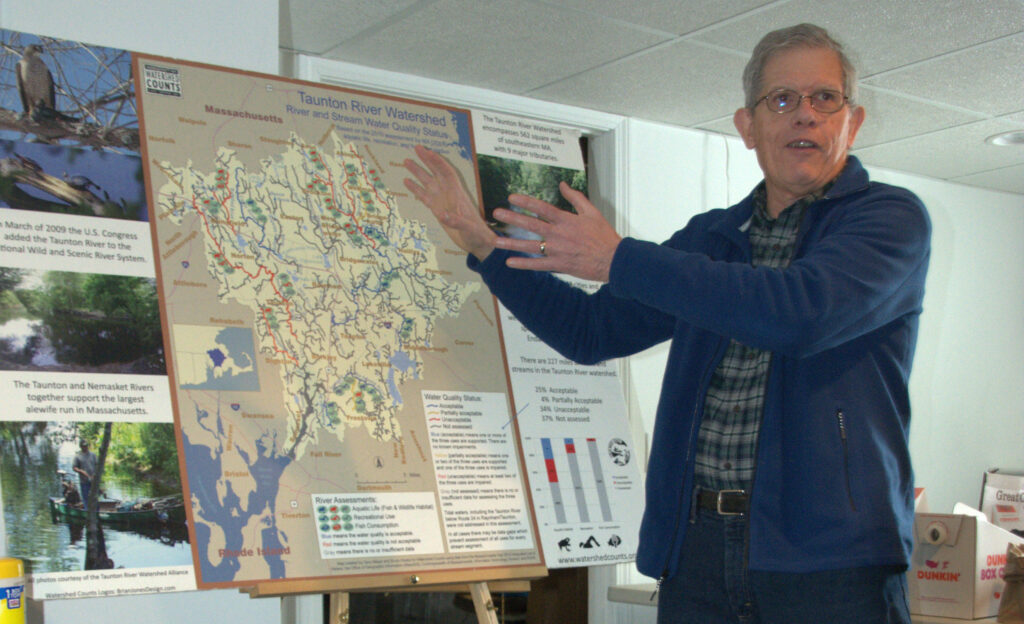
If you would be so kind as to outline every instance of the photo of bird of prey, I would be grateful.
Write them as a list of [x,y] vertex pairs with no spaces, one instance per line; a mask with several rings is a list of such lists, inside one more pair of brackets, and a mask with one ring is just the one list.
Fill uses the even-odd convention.
[[77,146],[128,153],[139,153],[138,119],[129,51],[92,45],[80,42],[40,36],[0,28],[0,139],[55,145]]
[[17,86],[25,115],[38,122],[55,115],[56,111],[56,99],[54,83],[52,74],[42,58],[42,47],[37,44],[30,44],[25,47],[21,58],[16,67]]

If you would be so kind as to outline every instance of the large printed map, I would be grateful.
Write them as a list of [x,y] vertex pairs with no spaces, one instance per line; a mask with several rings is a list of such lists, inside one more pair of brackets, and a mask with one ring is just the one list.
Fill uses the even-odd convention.
[[[248,171],[232,149],[218,149],[214,171],[206,172],[161,161],[160,169],[169,181],[157,191],[158,213],[179,228],[189,219],[199,226],[210,276],[217,286],[219,300],[236,302],[253,311],[255,340],[281,370],[288,428],[281,444],[284,456],[300,460],[320,436],[333,436],[343,443],[347,429],[364,426],[375,442],[402,440],[397,414],[403,403],[400,387],[423,370],[422,353],[434,344],[436,319],[459,315],[467,299],[481,284],[449,282],[438,267],[437,252],[423,223],[401,217],[395,196],[386,189],[374,167],[363,159],[356,147],[333,132],[326,150],[304,143],[293,133],[281,155],[263,160],[259,169]],[[183,328],[175,333],[174,350],[183,364],[198,337],[206,357],[206,376],[212,380],[235,374],[225,366],[230,354],[238,350],[226,341]]]
[[200,586],[236,585],[265,580],[507,565],[533,565],[539,562],[519,471],[493,300],[425,210],[404,192],[402,163],[414,144],[424,144],[449,158],[471,186],[475,183],[468,112],[424,104],[139,56],[136,62],[166,341],[195,535],[193,543]]

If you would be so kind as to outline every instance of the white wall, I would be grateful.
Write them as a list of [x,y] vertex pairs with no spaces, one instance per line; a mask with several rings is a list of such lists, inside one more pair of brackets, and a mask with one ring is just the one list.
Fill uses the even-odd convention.
[[[244,16],[239,14],[241,3],[228,0],[177,0],[173,3],[118,0],[91,2],[64,0],[4,0],[0,6],[0,27],[40,35],[69,39],[96,45],[118,48],[274,74],[278,68],[277,36],[278,0],[246,0]],[[235,590],[213,591],[54,601],[30,605],[31,624],[74,622],[79,624],[146,621],[157,624],[186,621],[192,624],[222,624],[226,621],[253,624],[278,624],[282,619],[279,599],[253,600]]]
[[80,1],[70,0],[3,0],[0,4],[0,26],[12,30],[73,40],[85,43],[267,73],[276,73],[279,67],[278,38],[279,2],[275,0],[176,0],[172,2],[127,0]]
[[1021,442],[1024,426],[1024,246],[1024,196],[990,191],[888,171],[869,169],[874,179],[910,188],[924,200],[933,222],[932,254],[914,368],[911,378],[912,420],[910,446],[916,472],[916,484],[925,489],[930,511],[948,513],[958,501],[978,507],[983,473],[987,468],[1022,469],[1024,464]]

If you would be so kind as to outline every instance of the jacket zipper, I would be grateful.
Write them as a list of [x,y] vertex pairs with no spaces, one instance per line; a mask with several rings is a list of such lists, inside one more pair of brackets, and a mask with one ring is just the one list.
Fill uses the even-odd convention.
[[[749,569],[751,540],[750,538],[751,528],[750,513],[752,509],[753,492],[759,465],[759,457],[760,441],[764,426],[764,414],[767,407],[776,359],[776,355],[771,353],[765,377],[765,397],[757,433],[754,451],[754,465],[747,493],[747,521],[745,527],[746,534],[744,556],[744,565]],[[807,225],[809,206],[805,210],[798,227],[792,256],[786,266],[788,267],[793,261],[801,256],[801,248],[809,229]],[[827,193],[811,204],[831,199]]]
[[[695,433],[697,429],[698,413],[702,410],[703,402],[703,397],[706,392],[710,377],[724,354],[724,345],[728,344],[723,340],[719,342],[718,354],[705,370],[701,387],[703,391],[700,398],[695,403],[689,436],[689,442],[684,463],[684,482],[685,480],[685,470],[689,470],[690,460],[693,455],[696,442]],[[653,602],[659,591],[662,584],[668,577],[673,549],[669,548],[667,554],[663,571],[656,581],[655,588],[649,600]],[[677,507],[675,527],[672,534],[673,540],[678,539],[679,530],[684,502],[681,494]],[[691,499],[690,508],[695,503]],[[680,548],[684,547],[680,543]],[[687,516],[692,515],[688,512]]]
[[857,507],[853,497],[851,475],[849,461],[849,453],[847,436],[846,419],[843,410],[840,408],[836,410],[836,417],[839,429],[840,440],[842,449],[843,466],[848,497],[852,510],[857,512]]
[[656,581],[655,588],[649,599],[649,602],[654,602],[655,599],[660,590],[661,585],[667,576],[667,568],[662,574]]
[[[655,589],[649,600],[653,602],[659,591],[662,584],[668,577],[671,563],[671,558],[673,549],[669,548],[667,554],[666,560],[663,568],[663,572],[656,581]],[[696,429],[697,413],[700,403],[694,408],[694,414],[691,420],[690,440],[684,465],[684,470],[688,470],[691,455],[694,444],[694,433]],[[673,541],[678,539],[679,530],[684,504],[683,498],[680,491],[680,498],[677,507],[675,527],[672,533],[673,537]],[[683,548],[682,543],[679,548]],[[685,471],[684,473],[684,482],[685,480]]]
[[768,398],[768,389],[771,384],[772,376],[775,366],[775,356],[773,353],[770,357],[765,379],[765,402],[762,408],[762,412],[757,430],[756,439],[754,450],[754,467],[747,490],[747,516],[745,526],[744,563],[745,568],[749,569],[751,540],[750,538],[751,528],[750,513],[753,508],[753,492],[759,465],[759,457],[760,441],[764,425],[764,414],[767,404]]

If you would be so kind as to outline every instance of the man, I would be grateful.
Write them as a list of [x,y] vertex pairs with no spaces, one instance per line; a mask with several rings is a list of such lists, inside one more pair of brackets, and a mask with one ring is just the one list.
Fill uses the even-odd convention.
[[98,460],[95,454],[91,452],[87,440],[80,440],[80,452],[75,455],[73,462],[73,471],[79,475],[82,502],[84,507],[88,507],[90,489],[97,467]]
[[[866,114],[856,103],[855,72],[839,45],[820,27],[804,24],[769,33],[757,46],[744,73],[745,105],[735,113],[734,122],[745,144],[756,152],[765,180],[736,206],[701,214],[661,245],[618,236],[586,198],[566,187],[560,189],[578,213],[561,212],[538,200],[515,195],[509,201],[536,213],[538,219],[501,209],[493,217],[541,235],[540,242],[497,237],[486,227],[448,162],[421,147],[416,152],[428,170],[409,159],[407,187],[431,209],[499,299],[539,337],[568,358],[587,363],[632,354],[668,338],[672,341],[654,428],[637,562],[640,572],[659,579],[658,624],[739,622],[818,623],[909,622],[904,574],[912,545],[912,474],[907,443],[910,413],[907,389],[930,250],[930,223],[922,202],[905,189],[870,182],[859,162],[847,153]],[[572,289],[545,272],[563,272],[607,283],[592,296]]]
[[82,504],[82,500],[78,490],[70,480],[62,480],[62,491],[65,504],[71,507],[75,507]]

